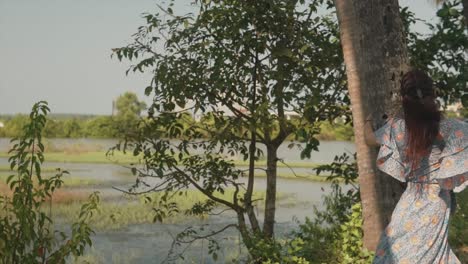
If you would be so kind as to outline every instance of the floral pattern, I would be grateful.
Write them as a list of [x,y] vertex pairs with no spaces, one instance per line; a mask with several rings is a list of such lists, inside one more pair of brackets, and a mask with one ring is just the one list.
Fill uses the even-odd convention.
[[411,162],[406,162],[405,151],[406,140],[404,120],[395,118],[390,120],[381,128],[375,132],[377,140],[381,145],[377,160],[377,166],[380,170],[402,182],[408,182],[407,187],[395,208],[390,222],[382,234],[376,252],[373,264],[396,264],[411,263],[430,264],[434,263],[453,264],[461,264],[451,249],[448,243],[448,226],[451,213],[454,208],[451,192],[459,192],[465,189],[468,184],[468,124],[454,119],[443,119],[440,124],[440,132],[433,145],[429,155],[422,158],[413,167]]

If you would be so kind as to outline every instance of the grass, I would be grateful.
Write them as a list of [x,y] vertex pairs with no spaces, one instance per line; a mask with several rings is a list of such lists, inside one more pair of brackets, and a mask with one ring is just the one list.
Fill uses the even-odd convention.
[[[125,200],[120,201],[114,201],[102,200],[100,206],[100,211],[91,224],[93,228],[100,231],[104,231],[120,229],[127,226],[137,224],[153,223],[155,214],[152,208],[160,208],[159,203],[161,200],[162,193],[152,193],[152,194],[136,196],[127,196]],[[203,220],[210,216],[206,215],[199,216],[187,215],[186,211],[192,207],[196,203],[208,200],[204,195],[195,190],[187,190],[182,193],[178,193],[169,201],[176,202],[180,211],[163,219],[164,223],[177,223],[185,221],[193,221],[193,219]],[[64,223],[72,223],[75,219],[79,211],[82,202],[88,194],[83,193],[78,199],[68,203],[63,200],[54,204],[52,210],[52,217]],[[253,198],[257,207],[261,210],[264,205],[265,191],[254,191]],[[283,193],[278,193],[277,198],[279,203],[283,203],[290,204],[295,202],[294,198]],[[214,194],[220,198],[231,201],[234,193],[234,188],[229,188],[222,194],[218,192]],[[223,210],[219,208],[214,211],[216,212]],[[239,193],[239,197],[243,197],[243,193]]]
[[[278,167],[283,167],[302,168],[314,168],[320,165],[319,163],[315,163],[309,162],[303,161],[305,162],[286,162],[286,164],[279,162],[277,164]],[[240,160],[235,160],[234,163],[237,166],[248,166],[249,164],[249,162],[248,161]],[[262,161],[257,161],[256,164],[258,166],[266,166],[266,161],[260,160]]]
[[[305,174],[295,173],[291,171],[287,172],[277,172],[277,176],[280,178],[288,179],[293,180],[306,181],[323,182],[327,182],[329,181],[327,179],[328,175],[324,175],[320,176],[321,175]],[[266,172],[262,171],[261,172],[257,171],[255,174],[256,177],[266,177]]]
[[[100,185],[104,183],[105,183],[105,181],[83,177],[78,176],[74,176],[64,175],[62,178],[63,182],[64,182],[62,186],[66,188],[71,187],[76,187],[93,186]],[[7,178],[12,174],[14,174],[14,172],[10,173],[0,173],[0,182],[2,183],[6,183]]]
[[[52,203],[55,205],[63,205],[67,206],[71,204],[76,204],[84,202],[92,191],[73,190],[69,189],[57,189],[52,196]],[[11,197],[12,193],[11,189],[9,187],[6,183],[0,181],[0,195],[3,196]],[[0,214],[1,216],[1,211]]]
[[[45,154],[45,160],[49,162],[77,163],[111,163],[124,164],[137,163],[140,159],[130,154],[124,154],[121,152],[115,152],[113,156],[106,156],[106,152],[102,151],[97,151],[95,152],[72,153],[58,152],[53,152]],[[303,161],[305,162],[287,162],[287,165],[283,163],[278,163],[278,167],[284,167],[307,168],[313,168],[320,164]],[[248,166],[248,161],[239,160],[235,160],[234,163],[237,166]],[[262,160],[256,163],[257,166],[266,166],[266,161]],[[8,153],[0,152],[0,157],[6,158],[10,156]]]
[[[50,167],[41,167],[41,171],[44,172],[56,172],[56,168]],[[0,172],[10,172],[8,173],[12,172],[10,168],[10,166],[0,166]]]
[[[130,154],[126,155],[120,152],[116,152],[113,156],[107,157],[106,152],[100,151],[96,151],[92,152],[75,153],[55,152],[45,153],[45,161],[48,162],[78,163],[116,163],[127,164],[134,163],[138,162],[138,158],[131,155]],[[6,158],[10,156],[10,154],[3,152],[0,153],[0,157]]]

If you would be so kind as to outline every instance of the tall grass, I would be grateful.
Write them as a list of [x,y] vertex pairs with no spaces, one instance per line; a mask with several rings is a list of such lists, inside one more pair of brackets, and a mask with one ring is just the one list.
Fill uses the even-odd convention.
[[[133,196],[124,196],[119,200],[107,201],[105,200],[101,201],[100,213],[91,224],[93,229],[103,231],[119,229],[131,225],[137,224],[154,223],[154,217],[153,208],[157,208],[163,193],[154,193],[152,194]],[[195,190],[188,190],[180,194],[175,194],[170,201],[177,203],[180,212],[164,219],[164,223],[178,223],[195,219],[202,221],[207,219],[209,215],[194,216],[185,214],[185,211],[191,208],[196,203],[208,200],[204,195]],[[71,222],[80,208],[81,204],[73,201],[69,202],[63,195],[63,200],[57,200],[52,209],[52,217],[58,221],[65,223]],[[262,209],[264,205],[265,191],[254,191],[253,198],[256,202],[257,208]],[[287,204],[295,203],[294,198],[283,193],[278,193],[277,200]],[[230,188],[226,190],[224,194],[218,192],[214,194],[220,198],[232,201],[234,190]],[[222,211],[221,207],[215,210],[217,212]],[[239,196],[243,196],[242,192]]]

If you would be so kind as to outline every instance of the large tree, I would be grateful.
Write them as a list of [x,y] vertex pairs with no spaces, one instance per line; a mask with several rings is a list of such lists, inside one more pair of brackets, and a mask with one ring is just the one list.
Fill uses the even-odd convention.
[[[153,78],[145,93],[154,96],[153,104],[149,108],[150,119],[135,137],[126,142],[126,146],[132,148],[136,155],[143,154],[144,168],[133,168],[139,176],[139,183],[148,177],[157,178],[157,183],[148,189],[164,192],[168,198],[173,193],[180,193],[189,188],[195,188],[208,198],[207,202],[195,205],[188,213],[195,214],[206,214],[221,206],[235,213],[238,221],[212,233],[216,234],[230,227],[237,227],[252,257],[257,258],[277,258],[260,245],[274,245],[277,180],[277,163],[283,159],[277,148],[290,136],[306,143],[301,155],[307,157],[319,145],[315,136],[319,131],[316,122],[342,115],[347,108],[346,103],[344,70],[337,28],[331,17],[319,17],[316,11],[321,1],[260,0],[256,1],[227,0],[223,1],[198,1],[199,12],[195,15],[175,15],[171,6],[162,9],[162,13],[145,15],[147,24],[139,28],[134,43],[114,50],[117,57],[138,60],[130,70],[155,72]],[[260,170],[266,171],[266,182],[263,224],[255,211],[256,202],[253,196],[256,172]],[[190,111],[210,115],[210,123],[183,121],[183,114]],[[248,169],[234,167],[233,155],[237,155],[248,161]],[[155,210],[159,213],[158,219],[177,209],[173,205],[166,205]],[[229,189],[233,190],[231,199],[222,199],[218,195]],[[294,120],[287,119],[288,112],[298,113],[301,118]],[[258,165],[261,157],[266,157],[266,166]],[[260,145],[264,146],[266,153],[261,154]],[[179,138],[183,140],[174,141],[170,138]],[[260,239],[267,243],[255,243]],[[201,135],[209,135],[202,140]]]
[[140,115],[142,111],[146,108],[146,104],[143,102],[139,101],[137,96],[135,93],[131,92],[126,92],[118,97],[115,102],[115,107],[117,111],[117,116],[120,116],[125,119],[137,119]]
[[363,127],[367,115],[371,114],[375,126],[382,125],[384,114],[395,115],[399,110],[395,108],[397,97],[400,77],[405,70],[407,62],[407,55],[404,38],[402,22],[400,18],[398,0],[335,0],[348,82],[348,89],[350,94],[358,162],[360,191],[363,210],[364,247],[374,250],[383,229],[389,221],[392,212],[402,192],[402,187],[393,179],[377,171],[375,164],[377,150],[366,145],[364,140]]
[[116,136],[121,137],[127,134],[133,134],[136,129],[137,131],[141,112],[146,109],[146,104],[143,102],[138,100],[138,98],[136,94],[132,92],[126,92],[118,97],[115,102],[115,109],[118,112],[111,118],[112,124],[109,128],[114,132]]

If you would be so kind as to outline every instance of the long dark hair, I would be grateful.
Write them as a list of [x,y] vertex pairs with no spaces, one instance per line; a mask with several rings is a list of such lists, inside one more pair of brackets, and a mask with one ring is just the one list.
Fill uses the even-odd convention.
[[427,155],[430,148],[439,133],[439,129],[440,121],[442,116],[437,103],[432,79],[424,72],[420,70],[415,69],[404,74],[401,83],[400,93],[402,97],[402,102],[407,135],[406,157],[410,161],[418,161],[422,156]]

